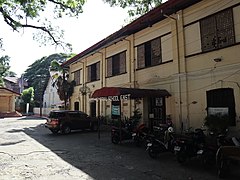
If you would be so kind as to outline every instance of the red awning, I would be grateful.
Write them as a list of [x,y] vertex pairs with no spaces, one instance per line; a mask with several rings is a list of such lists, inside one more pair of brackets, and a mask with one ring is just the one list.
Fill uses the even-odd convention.
[[103,87],[103,88],[95,90],[92,95],[92,98],[98,98],[102,97],[115,96],[126,95],[130,94],[130,98],[133,99],[137,98],[150,97],[161,97],[170,96],[170,94],[167,90],[159,89],[143,89],[131,88],[113,87]]

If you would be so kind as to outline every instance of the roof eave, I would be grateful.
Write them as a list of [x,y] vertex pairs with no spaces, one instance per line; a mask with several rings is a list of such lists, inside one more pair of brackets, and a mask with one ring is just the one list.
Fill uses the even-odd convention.
[[[166,18],[165,14],[166,15],[170,15],[182,9],[184,9],[188,7],[201,1],[203,0],[168,0],[168,1],[155,8],[137,19],[109,36],[83,51],[62,64],[63,67],[69,66],[71,64],[88,55],[98,51],[104,47],[111,45],[114,40],[119,39],[119,40],[123,37],[125,37],[140,31],[145,28],[150,27],[154,24]],[[160,11],[160,16],[159,14]]]

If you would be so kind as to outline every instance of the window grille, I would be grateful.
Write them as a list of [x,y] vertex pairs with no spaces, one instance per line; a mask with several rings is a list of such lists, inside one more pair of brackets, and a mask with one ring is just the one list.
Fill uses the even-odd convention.
[[223,48],[221,47],[226,47],[235,43],[234,26],[232,9],[228,9],[208,17],[200,21],[201,35],[202,52],[210,51],[216,49]]

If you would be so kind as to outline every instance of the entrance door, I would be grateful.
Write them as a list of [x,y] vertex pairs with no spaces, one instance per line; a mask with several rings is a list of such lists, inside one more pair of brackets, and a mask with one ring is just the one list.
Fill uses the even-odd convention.
[[92,117],[96,117],[96,101],[92,101],[91,103],[90,101],[90,116]]
[[79,110],[79,102],[74,102],[74,110]]
[[165,98],[163,97],[153,97],[155,98],[150,98],[149,101],[149,107],[150,121],[151,127],[155,126],[159,126],[161,124],[165,124],[166,122],[166,113]]
[[216,89],[208,91],[207,92],[207,107],[210,108],[208,107],[224,108],[228,108],[228,113],[230,122],[230,125],[234,126],[236,125],[236,121],[235,116],[236,118],[235,106],[235,102],[234,93],[232,88],[219,88],[221,89]]

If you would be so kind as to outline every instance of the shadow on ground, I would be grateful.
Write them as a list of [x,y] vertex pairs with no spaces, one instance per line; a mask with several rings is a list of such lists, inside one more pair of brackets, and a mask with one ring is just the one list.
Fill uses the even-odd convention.
[[[218,179],[217,176],[214,165],[210,165],[209,167],[205,167],[197,160],[190,161],[184,165],[179,165],[176,161],[174,155],[170,153],[164,153],[156,160],[151,159],[146,152],[144,147],[138,148],[131,142],[124,142],[120,145],[113,145],[110,140],[110,131],[101,131],[100,136],[100,140],[97,132],[85,131],[76,131],[68,135],[52,134],[49,130],[44,127],[44,123],[34,127],[24,128],[22,131],[56,154],[65,161],[79,169],[95,179],[175,179],[195,179],[193,180],[207,179],[211,180]],[[234,172],[226,179],[239,179],[240,176]],[[19,128],[11,131],[13,133],[19,132]]]

